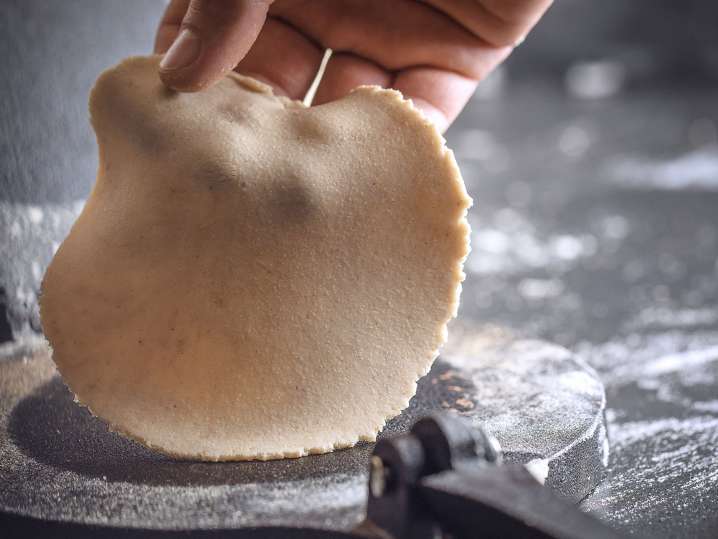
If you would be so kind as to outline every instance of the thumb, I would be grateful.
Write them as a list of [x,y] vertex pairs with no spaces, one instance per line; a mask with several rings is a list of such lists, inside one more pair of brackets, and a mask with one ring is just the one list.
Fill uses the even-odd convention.
[[168,8],[158,30],[158,36],[175,28],[178,33],[160,63],[160,77],[167,86],[182,91],[197,91],[215,82],[235,67],[246,54],[256,39],[264,23],[271,0],[191,0],[177,29],[177,21],[171,18],[176,17],[178,6],[187,2],[174,0]]

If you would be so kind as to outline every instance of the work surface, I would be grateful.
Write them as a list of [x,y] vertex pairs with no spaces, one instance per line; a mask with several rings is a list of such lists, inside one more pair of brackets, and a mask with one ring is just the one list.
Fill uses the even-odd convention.
[[[509,326],[520,334],[562,344],[583,356],[598,372],[607,387],[607,421],[612,445],[608,476],[581,505],[628,535],[655,537],[715,537],[718,533],[718,244],[718,115],[715,87],[651,85],[596,100],[578,99],[591,80],[520,79],[515,81],[497,76],[487,82],[449,134],[475,205],[469,216],[474,229],[460,316],[466,322]],[[63,235],[94,180],[95,144],[87,122],[86,95],[97,73],[124,56],[148,51],[163,2],[98,3],[89,2],[8,2],[0,16],[3,86],[0,113],[2,187],[0,196],[0,277],[14,328],[19,331],[35,300],[33,295],[53,247],[51,236]]]
[[[10,358],[0,356],[0,485],[0,511],[53,521],[127,528],[147,528],[164,530],[233,529],[261,526],[350,530],[366,517],[368,466],[373,444],[361,443],[352,448],[322,455],[265,462],[231,462],[215,463],[182,461],[163,456],[108,430],[105,424],[76,403],[56,372],[45,345],[18,351]],[[499,441],[505,461],[527,464],[542,481],[571,502],[582,500],[603,477],[608,450],[603,419],[606,394],[594,371],[563,348],[533,340],[520,342],[463,328],[461,337],[456,330],[451,343],[419,384],[408,408],[386,425],[381,437],[407,432],[416,419],[440,412],[457,414],[472,425],[483,427]]]

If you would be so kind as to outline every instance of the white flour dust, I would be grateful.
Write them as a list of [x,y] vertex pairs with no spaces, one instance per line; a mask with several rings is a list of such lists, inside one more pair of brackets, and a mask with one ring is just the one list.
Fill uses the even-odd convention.
[[572,234],[556,234],[545,236],[527,219],[511,209],[504,209],[497,212],[489,223],[483,223],[473,218],[473,214],[469,215],[472,226],[472,250],[466,263],[466,267],[469,272],[477,274],[500,274],[511,275],[542,268],[549,268],[558,273],[574,267],[578,260],[595,255],[597,248],[597,238],[591,234],[576,235]]
[[616,184],[631,188],[665,190],[688,190],[713,191],[718,190],[718,149],[709,147],[668,159],[650,159],[626,156],[616,160],[608,165],[608,175]]
[[[609,521],[625,523],[640,522],[659,522],[667,510],[689,523],[700,509],[697,503],[705,493],[718,490],[718,399],[714,389],[718,379],[718,331],[696,329],[692,331],[674,330],[643,334],[634,333],[599,345],[584,343],[578,347],[582,354],[599,372],[607,387],[608,399],[607,417],[612,458],[610,475],[584,503],[585,508],[603,514]],[[685,319],[686,325],[713,320],[713,312],[703,311],[674,314]],[[666,312],[642,316],[647,326],[661,325]],[[635,418],[631,403],[639,400],[644,408]],[[637,484],[643,494],[637,495]]]
[[[671,418],[608,424],[614,457],[613,472],[609,481],[600,484],[587,502],[588,508],[595,511],[606,510],[612,521],[629,521],[639,518],[658,518],[666,510],[686,503],[685,498],[691,495],[699,495],[718,483],[718,416],[697,416],[684,419]],[[651,496],[635,498],[634,493],[636,484],[641,484],[649,492],[653,490],[662,492],[661,497]],[[624,461],[621,456],[625,454],[631,455]]]
[[39,320],[37,310],[37,296],[46,267],[83,207],[85,201],[80,200],[64,204],[48,204],[41,206],[0,201],[0,234],[7,234],[0,242],[0,288],[6,295],[8,319],[15,339],[32,336],[33,330],[39,331]]

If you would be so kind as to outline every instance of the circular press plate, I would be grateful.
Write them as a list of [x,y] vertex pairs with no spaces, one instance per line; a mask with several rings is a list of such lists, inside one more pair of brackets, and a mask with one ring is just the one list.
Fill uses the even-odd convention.
[[[172,460],[114,433],[75,402],[55,370],[45,345],[7,350],[0,366],[0,511],[54,521],[152,529],[239,528],[261,526],[297,526],[348,530],[364,518],[367,470],[372,444],[361,444],[351,449],[297,459],[265,462],[207,463]],[[602,384],[588,366],[564,349],[544,342],[515,340],[498,332],[472,332],[454,324],[450,342],[427,376],[419,381],[417,393],[407,410],[389,422],[381,436],[406,431],[417,418],[438,410],[451,410],[487,427],[500,441],[507,460],[529,463],[536,476],[571,500],[581,500],[600,480],[608,453],[603,417],[605,398]]]

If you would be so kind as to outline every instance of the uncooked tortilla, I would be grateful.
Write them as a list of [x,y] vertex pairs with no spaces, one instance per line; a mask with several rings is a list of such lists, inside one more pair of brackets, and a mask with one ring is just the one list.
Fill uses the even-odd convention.
[[364,86],[338,101],[315,107],[273,96],[269,87],[233,73],[202,93],[180,94],[163,87],[157,75],[159,56],[128,59],[100,76],[90,98],[90,111],[99,146],[100,164],[96,183],[82,213],[45,274],[41,306],[43,326],[62,377],[80,401],[117,431],[175,457],[209,460],[271,459],[326,452],[374,439],[386,421],[405,408],[447,336],[446,324],[456,312],[470,236],[465,212],[471,204],[453,155],[433,126],[396,91]]

